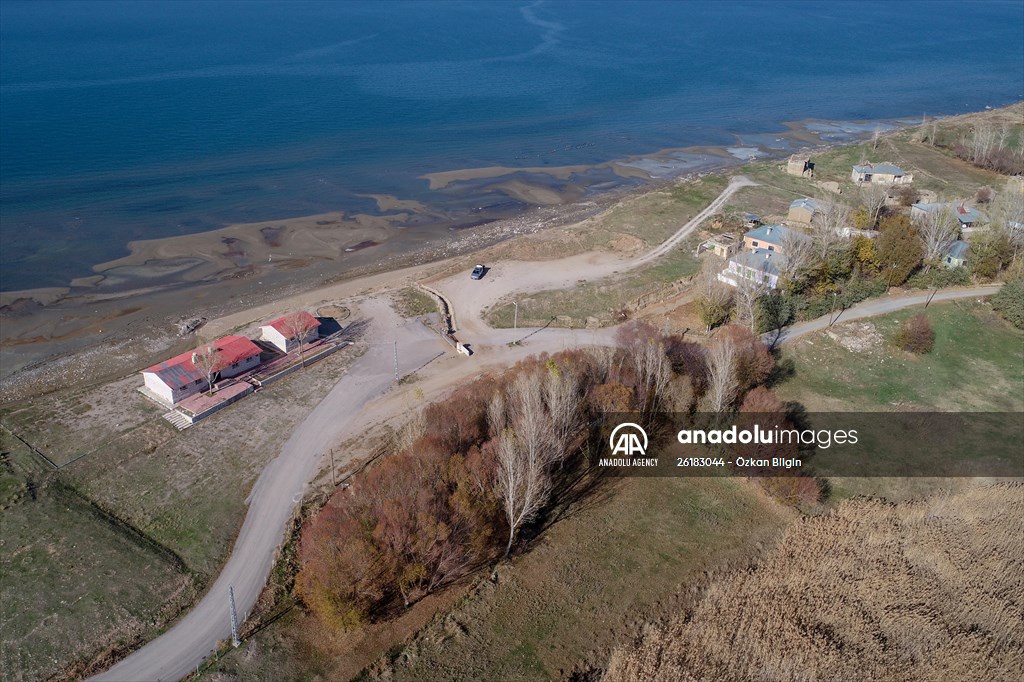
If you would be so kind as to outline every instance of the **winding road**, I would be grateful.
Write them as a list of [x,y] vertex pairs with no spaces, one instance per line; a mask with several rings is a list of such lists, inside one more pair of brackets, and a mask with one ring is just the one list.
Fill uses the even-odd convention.
[[[508,294],[571,287],[581,278],[594,279],[642,266],[681,244],[704,219],[719,209],[737,189],[755,184],[741,176],[733,179],[717,199],[658,248],[632,260],[609,254],[586,254],[542,263],[510,262],[498,264],[482,282],[471,282],[466,272],[433,283],[454,306],[460,326],[459,335],[477,354],[470,360],[448,352],[442,359],[437,356],[447,348],[437,336],[417,321],[399,318],[382,295],[361,301],[359,313],[369,321],[365,336],[368,351],[356,360],[327,395],[289,437],[278,456],[264,468],[247,500],[249,508],[232,552],[216,581],[194,608],[167,631],[92,680],[131,682],[178,680],[190,674],[231,634],[227,605],[228,587],[232,585],[239,615],[251,610],[264,586],[289,523],[310,482],[315,478],[327,447],[363,432],[372,422],[409,412],[408,393],[391,389],[394,385],[394,344],[397,340],[402,374],[420,369],[416,386],[428,399],[489,370],[511,365],[528,355],[570,347],[614,344],[615,327],[597,330],[535,329],[492,329],[483,322],[483,311]],[[841,313],[841,322],[876,315],[925,303],[928,294],[870,300]],[[779,338],[783,343],[828,326],[827,316],[786,329]],[[991,295],[998,286],[940,291],[934,301]],[[524,345],[506,345],[525,338]]]

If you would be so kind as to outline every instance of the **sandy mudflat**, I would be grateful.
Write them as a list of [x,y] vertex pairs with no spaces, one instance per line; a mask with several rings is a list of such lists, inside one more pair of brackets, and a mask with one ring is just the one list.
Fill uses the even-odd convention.
[[406,211],[412,213],[420,213],[429,214],[434,212],[429,207],[421,202],[413,200],[404,200],[388,194],[364,194],[359,196],[367,197],[375,200],[381,212],[402,211]]
[[461,181],[495,178],[516,173],[532,173],[548,175],[554,178],[565,180],[570,178],[575,174],[583,173],[595,167],[591,165],[575,165],[571,166],[549,167],[524,167],[518,168],[499,166],[453,170],[426,174],[420,177],[429,180],[430,190],[442,189],[454,182]]

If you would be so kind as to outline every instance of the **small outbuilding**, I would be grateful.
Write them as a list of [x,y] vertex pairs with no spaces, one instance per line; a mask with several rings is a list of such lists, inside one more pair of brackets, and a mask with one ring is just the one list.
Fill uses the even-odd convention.
[[300,340],[303,345],[316,339],[319,333],[320,321],[306,311],[298,311],[278,318],[260,327],[262,340],[274,346],[284,352],[290,352],[298,347]]
[[787,217],[788,221],[810,224],[816,214],[824,211],[827,207],[824,202],[809,197],[805,197],[793,201],[790,205]]
[[250,339],[240,336],[226,336],[215,341],[207,347],[198,348],[179,355],[143,370],[144,392],[149,396],[168,406],[172,407],[186,398],[207,388],[207,373],[196,364],[199,357],[207,353],[209,348],[215,350],[214,381],[236,376],[259,365],[261,351]]
[[960,240],[955,240],[947,249],[942,262],[945,267],[952,268],[966,266],[968,262],[968,257],[970,248],[967,242]]

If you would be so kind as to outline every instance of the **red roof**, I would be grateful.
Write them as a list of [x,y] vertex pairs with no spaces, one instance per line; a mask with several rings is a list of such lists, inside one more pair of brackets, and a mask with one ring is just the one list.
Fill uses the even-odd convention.
[[302,328],[311,329],[319,327],[321,323],[316,318],[306,311],[299,311],[299,312],[283,316],[263,325],[272,327],[286,337],[289,337],[294,330],[289,330],[290,320],[294,317],[298,316]]
[[[142,371],[154,373],[166,384],[177,389],[183,388],[198,379],[206,379],[203,371],[195,367],[192,360],[193,354],[203,354],[207,347],[203,346],[147,368]],[[211,344],[219,353],[219,361],[216,369],[219,371],[233,364],[259,355],[261,351],[252,341],[245,337],[232,335],[221,338]]]

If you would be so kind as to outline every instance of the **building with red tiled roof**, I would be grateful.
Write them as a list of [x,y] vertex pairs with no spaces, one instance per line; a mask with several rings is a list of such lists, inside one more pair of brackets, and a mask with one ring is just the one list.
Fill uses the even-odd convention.
[[[142,371],[146,392],[169,406],[173,406],[182,400],[198,392],[206,389],[207,377],[204,370],[196,366],[196,356],[206,353],[207,345],[184,353],[152,366]],[[211,345],[217,352],[218,359],[215,369],[214,380],[233,377],[259,365],[261,351],[250,339],[240,336],[227,336],[216,340]]]
[[286,353],[295,349],[298,345],[298,336],[303,344],[308,343],[317,338],[320,322],[312,315],[304,310],[283,316],[261,326],[261,339],[271,344]]

